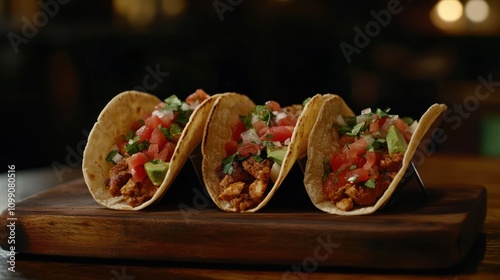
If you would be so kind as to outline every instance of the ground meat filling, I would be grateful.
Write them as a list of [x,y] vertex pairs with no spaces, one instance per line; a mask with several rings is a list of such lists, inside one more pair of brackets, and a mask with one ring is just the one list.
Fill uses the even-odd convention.
[[374,205],[387,189],[402,166],[403,154],[396,154],[390,155],[387,153],[383,153],[380,160],[377,164],[376,172],[373,175],[376,181],[376,188],[368,188],[362,185],[351,184],[351,183],[344,185],[325,193],[329,200],[335,203],[336,207],[344,211],[352,210],[356,206],[365,206]]
[[112,197],[123,196],[129,206],[136,207],[151,199],[159,188],[153,184],[150,180],[143,180],[142,182],[136,183],[132,181],[132,175],[129,173],[128,168],[127,157],[124,157],[121,161],[110,169],[108,177],[105,181],[105,185],[109,187],[109,191]]
[[263,159],[262,161],[257,161],[254,157],[250,157],[240,162],[233,162],[234,170],[232,174],[226,174],[222,179],[219,185],[220,189],[219,199],[230,202],[237,211],[243,211],[261,202],[263,198],[270,179],[270,173],[273,162],[267,159]]

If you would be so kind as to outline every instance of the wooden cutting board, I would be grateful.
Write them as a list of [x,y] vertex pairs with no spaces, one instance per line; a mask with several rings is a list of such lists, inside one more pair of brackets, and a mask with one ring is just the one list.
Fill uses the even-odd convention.
[[[82,179],[77,179],[26,199],[16,204],[16,252],[49,255],[146,260],[171,260],[175,261],[286,265],[302,271],[320,266],[332,266],[409,269],[435,269],[448,268],[458,264],[468,253],[481,230],[486,214],[486,190],[479,186],[462,186],[428,187],[427,199],[412,191],[400,192],[395,203],[374,215],[349,217],[337,216],[321,212],[312,206],[303,188],[281,187],[270,204],[260,212],[240,214],[220,211],[208,198],[200,187],[173,186],[162,201],[143,211],[133,212],[106,209],[95,203]],[[1,248],[8,249],[7,238],[10,230],[4,226],[1,229]],[[4,225],[9,218],[8,211],[3,211],[1,218]]]

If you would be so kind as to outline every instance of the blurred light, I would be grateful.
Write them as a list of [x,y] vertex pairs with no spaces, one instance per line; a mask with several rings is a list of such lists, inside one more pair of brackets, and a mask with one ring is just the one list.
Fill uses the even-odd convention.
[[185,11],[187,5],[186,0],[161,0],[161,4],[162,10],[164,15],[173,17],[178,15]]
[[465,14],[469,20],[473,21],[474,22],[483,22],[488,17],[489,11],[489,7],[486,1],[482,0],[470,0],[466,3],[465,8]]
[[33,16],[40,8],[40,7],[36,0],[18,0],[10,2],[11,16],[13,18],[19,19],[25,17],[31,20]]
[[456,21],[462,16],[463,12],[463,7],[461,3],[457,0],[441,0],[436,4],[437,12],[438,16],[444,21],[448,22],[452,22]]
[[156,15],[156,0],[113,0],[113,7],[116,13],[121,16],[125,18],[132,27],[137,28],[144,28],[148,26],[152,22]]

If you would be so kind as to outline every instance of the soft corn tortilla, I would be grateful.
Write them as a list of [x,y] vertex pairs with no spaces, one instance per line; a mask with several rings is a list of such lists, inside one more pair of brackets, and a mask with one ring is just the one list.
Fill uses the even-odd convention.
[[341,148],[338,143],[339,139],[339,133],[334,127],[336,116],[342,115],[351,116],[356,116],[346,104],[342,98],[333,94],[328,94],[324,96],[324,102],[318,115],[317,120],[310,133],[308,144],[308,158],[306,164],[304,179],[304,185],[309,196],[314,205],[319,209],[330,214],[347,215],[361,215],[370,214],[381,208],[391,197],[405,173],[411,162],[412,158],[423,139],[430,136],[432,131],[440,122],[447,107],[443,104],[433,104],[420,118],[418,126],[413,135],[403,158],[402,167],[386,191],[377,201],[375,205],[371,206],[356,208],[349,211],[344,211],[339,209],[323,194],[322,187],[323,182],[322,180],[324,169],[323,163],[325,158],[329,159],[334,152]]
[[[219,179],[215,170],[226,156],[224,147],[226,142],[231,138],[232,132],[232,123],[241,115],[246,115],[250,113],[255,106],[254,102],[244,95],[236,93],[225,93],[215,103],[210,114],[207,124],[204,137],[202,141],[202,171],[204,183],[209,194],[216,205],[222,210],[232,212],[238,211],[230,202],[218,199],[220,192]],[[307,151],[307,143],[309,131],[314,124],[321,105],[322,96],[317,93],[308,103],[304,108],[296,124],[287,153],[284,158],[280,171],[275,183],[268,186],[265,196],[259,204],[242,212],[254,212],[265,206],[275,193],[298,158],[305,156]]]
[[153,95],[136,91],[126,91],[115,96],[105,107],[100,114],[89,135],[88,140],[83,156],[82,168],[85,181],[95,201],[107,208],[121,210],[140,210],[152,204],[163,196],[183,166],[192,150],[201,142],[205,122],[217,95],[213,95],[198,106],[191,115],[188,122],[183,130],[170,162],[169,168],[164,180],[153,197],[139,206],[133,207],[127,204],[122,196],[112,197],[109,192],[109,188],[105,184],[109,171],[114,164],[106,161],[106,157],[119,136],[127,133],[132,123],[153,111],[155,106],[162,101]]

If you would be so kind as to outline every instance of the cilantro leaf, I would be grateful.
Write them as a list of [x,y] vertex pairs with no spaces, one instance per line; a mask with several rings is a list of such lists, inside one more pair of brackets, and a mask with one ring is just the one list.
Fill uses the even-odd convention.
[[310,103],[308,102],[313,98],[310,97],[308,98],[306,98],[302,103],[302,104],[304,107],[308,104],[306,103]]
[[111,162],[113,162],[113,160],[112,160],[114,156],[118,153],[118,150],[113,150],[109,152],[106,158],[106,161]]
[[166,106],[162,109],[164,110],[173,109],[171,110],[178,111],[182,104],[182,101],[175,95],[171,95],[171,96],[165,99]]
[[370,188],[372,189],[376,187],[376,182],[374,178],[370,178],[372,179],[367,180],[364,184],[365,187]]
[[248,129],[253,127],[252,122],[252,114],[248,114],[250,115],[241,115],[239,116],[243,123],[245,127],[246,128]]

